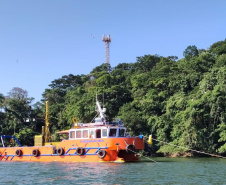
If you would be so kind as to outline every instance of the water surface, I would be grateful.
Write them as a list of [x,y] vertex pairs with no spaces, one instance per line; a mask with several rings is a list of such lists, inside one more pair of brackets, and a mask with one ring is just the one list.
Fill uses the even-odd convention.
[[21,162],[0,162],[1,170],[1,175],[0,184],[68,184],[141,184],[167,184],[171,185],[178,184],[220,184],[218,185],[226,184],[226,159],[212,158],[150,158],[158,162],[151,162],[147,160],[143,162],[133,163],[65,163],[53,162],[49,163]]

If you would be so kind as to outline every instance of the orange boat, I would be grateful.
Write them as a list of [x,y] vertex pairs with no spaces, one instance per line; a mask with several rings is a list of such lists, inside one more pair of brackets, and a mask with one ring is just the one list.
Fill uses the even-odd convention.
[[[138,150],[144,150],[145,141],[142,135],[138,137],[131,137],[127,135],[126,130],[121,120],[119,119],[113,122],[106,122],[105,113],[106,109],[102,109],[97,99],[96,103],[99,116],[96,118],[94,123],[78,123],[74,122],[74,127],[66,131],[57,132],[60,133],[69,134],[69,138],[57,143],[55,142],[44,142],[44,140],[47,141],[50,135],[49,131],[48,114],[46,116],[46,122],[45,135],[35,136],[35,146],[21,146],[18,140],[13,136],[1,136],[3,147],[0,147],[0,161],[19,161],[50,162],[55,161],[66,162],[118,162],[135,161],[139,161],[139,158],[137,154]],[[19,147],[5,147],[4,138],[14,138],[18,143]],[[48,113],[48,105],[46,113]]]

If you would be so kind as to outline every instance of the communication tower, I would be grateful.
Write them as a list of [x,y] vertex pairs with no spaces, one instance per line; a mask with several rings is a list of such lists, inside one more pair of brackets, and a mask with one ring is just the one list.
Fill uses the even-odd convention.
[[105,63],[108,63],[109,65],[109,47],[111,40],[110,35],[105,36],[104,34],[102,37],[102,41],[105,42]]

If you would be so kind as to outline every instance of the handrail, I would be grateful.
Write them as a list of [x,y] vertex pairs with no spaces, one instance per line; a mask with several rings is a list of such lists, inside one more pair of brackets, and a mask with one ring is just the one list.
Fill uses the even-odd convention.
[[11,138],[15,139],[17,143],[18,143],[21,148],[22,146],[15,136],[5,135],[1,135],[1,141],[4,148],[5,146],[3,138]]

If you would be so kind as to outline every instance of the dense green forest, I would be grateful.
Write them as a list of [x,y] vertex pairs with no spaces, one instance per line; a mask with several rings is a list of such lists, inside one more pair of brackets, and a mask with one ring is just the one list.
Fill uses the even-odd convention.
[[[104,105],[107,109],[107,114],[109,121],[117,117],[122,119],[130,134],[135,135],[143,134],[146,135],[152,134],[153,138],[173,144],[211,153],[226,154],[226,40],[213,43],[208,50],[199,49],[195,46],[188,46],[183,53],[184,57],[180,60],[175,56],[164,57],[157,55],[145,55],[137,58],[136,63],[121,63],[113,68],[108,64],[103,64],[94,68],[88,75],[76,75],[72,74],[66,75],[52,81],[48,88],[43,92],[43,101],[32,105],[32,98],[28,97],[28,93],[24,90],[19,88],[13,88],[11,92],[6,96],[0,95],[0,133],[3,134],[15,135],[25,145],[29,145],[33,144],[33,138],[35,134],[40,134],[42,125],[44,125],[45,109],[45,101],[49,100],[49,106],[51,129],[53,135],[56,131],[70,128],[72,125],[72,118],[77,117],[80,122],[89,122],[96,116],[95,107],[95,101],[96,93],[98,94],[98,98]],[[168,145],[164,145],[155,141],[152,150],[167,155],[176,153],[183,154],[187,150]]]

